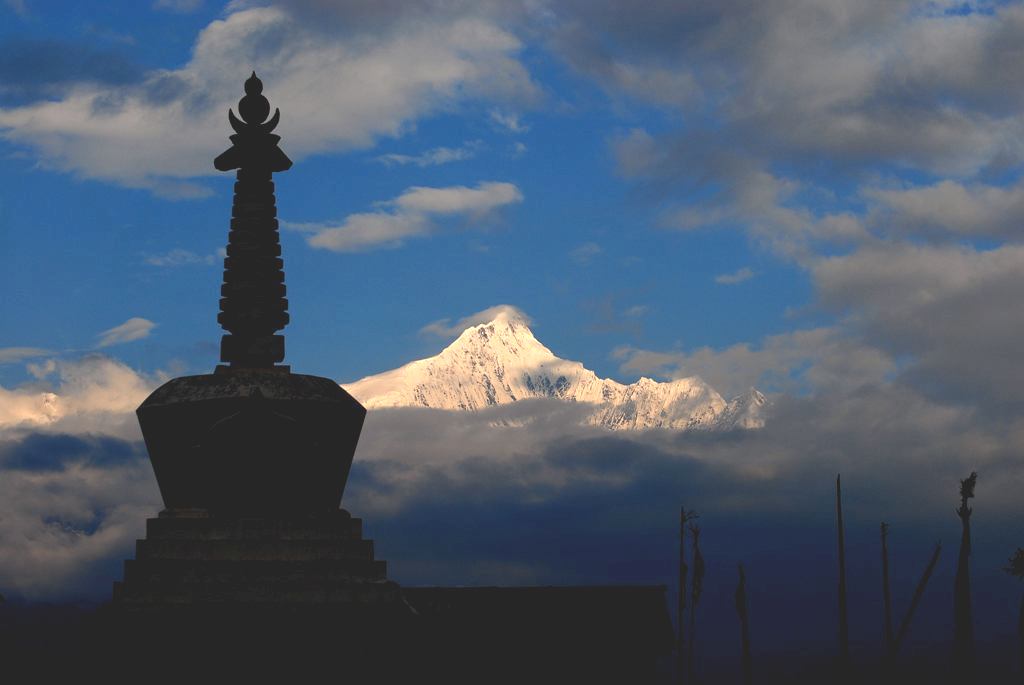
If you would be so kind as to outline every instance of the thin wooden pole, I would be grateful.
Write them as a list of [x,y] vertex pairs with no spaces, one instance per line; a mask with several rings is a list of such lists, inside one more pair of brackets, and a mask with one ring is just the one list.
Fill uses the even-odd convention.
[[705,566],[699,544],[700,528],[694,524],[690,524],[689,528],[693,538],[693,553],[694,575],[691,586],[690,624],[688,638],[688,653],[687,657],[688,679],[692,685],[697,683],[694,654],[694,648],[696,621],[696,612],[702,591]]
[[1024,597],[1022,597],[1019,614],[1018,623],[1019,652],[1020,668],[1020,681],[1024,683]]
[[962,682],[973,677],[974,666],[972,613],[970,587],[970,567],[971,541],[970,518],[973,510],[968,506],[968,499],[973,498],[977,475],[973,471],[968,478],[961,480],[960,492],[961,500],[960,506],[956,511],[962,523],[962,532],[957,569],[954,585],[954,629],[953,652],[953,676]]
[[836,503],[839,577],[838,588],[838,615],[839,667],[841,675],[844,679],[848,677],[850,664],[847,601],[844,528],[843,519],[841,489],[841,476],[837,474],[836,485]]
[[680,685],[684,685],[686,680],[686,654],[685,631],[685,618],[688,568],[686,561],[685,547],[687,515],[685,508],[681,506],[680,511],[679,536],[679,568],[677,614],[677,662],[676,666],[677,674],[677,681]]
[[892,618],[892,608],[890,587],[889,566],[889,562],[887,544],[887,539],[889,524],[882,522],[880,526],[881,540],[881,550],[883,585],[884,613],[884,629],[885,645],[884,650],[886,654],[891,653],[893,645],[894,638]]
[[740,619],[741,627],[741,640],[743,681],[745,685],[752,685],[752,662],[749,633],[749,618],[748,607],[745,589],[745,571],[742,563],[738,564],[739,580],[735,596],[736,609]]

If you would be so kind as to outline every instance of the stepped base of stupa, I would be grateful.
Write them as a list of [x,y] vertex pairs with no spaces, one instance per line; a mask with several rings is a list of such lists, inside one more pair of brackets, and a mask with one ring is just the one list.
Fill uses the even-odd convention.
[[402,604],[398,585],[388,580],[386,562],[375,559],[373,541],[362,537],[362,521],[343,510],[322,514],[285,518],[211,516],[201,510],[163,511],[158,518],[148,519],[146,539],[137,541],[135,558],[124,562],[124,580],[114,584],[113,605],[122,609],[137,611],[191,607],[286,606],[295,608],[340,605],[380,606]]

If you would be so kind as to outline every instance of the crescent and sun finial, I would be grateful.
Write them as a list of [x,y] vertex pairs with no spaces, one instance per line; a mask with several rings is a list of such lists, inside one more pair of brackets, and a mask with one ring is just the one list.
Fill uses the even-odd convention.
[[231,136],[232,146],[214,160],[214,167],[221,171],[241,169],[259,169],[272,172],[284,171],[292,167],[292,162],[278,146],[279,136],[271,133],[278,125],[280,118],[280,109],[275,109],[273,116],[267,121],[267,117],[270,111],[270,103],[263,94],[263,84],[253,71],[244,84],[245,95],[239,100],[237,108],[241,119],[229,108],[228,119],[236,134]]
[[238,103],[238,107],[241,120],[236,117],[233,111],[229,108],[229,121],[233,129],[239,134],[250,133],[271,133],[279,123],[280,111],[276,108],[273,116],[270,120],[265,122],[270,111],[270,104],[266,97],[262,95],[263,84],[253,71],[251,75],[245,82],[244,86],[245,94]]

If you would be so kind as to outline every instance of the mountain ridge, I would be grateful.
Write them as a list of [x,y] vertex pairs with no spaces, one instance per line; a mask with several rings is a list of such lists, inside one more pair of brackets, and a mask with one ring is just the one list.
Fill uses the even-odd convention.
[[679,430],[724,430],[761,428],[764,424],[765,396],[754,388],[728,401],[698,376],[661,382],[645,377],[629,384],[599,377],[580,362],[562,359],[536,339],[525,320],[514,313],[503,311],[487,322],[469,326],[438,355],[410,362],[400,367],[341,385],[369,409],[397,407],[424,407],[449,410],[476,411],[529,398],[549,398],[593,404],[594,409],[585,422],[614,430],[640,430],[658,427]]

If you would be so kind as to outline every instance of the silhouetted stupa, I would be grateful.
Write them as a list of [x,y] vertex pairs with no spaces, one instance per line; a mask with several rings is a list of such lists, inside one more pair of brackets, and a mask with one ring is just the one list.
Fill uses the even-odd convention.
[[[387,579],[385,562],[375,559],[373,542],[362,537],[361,521],[339,507],[367,410],[331,379],[292,373],[283,362],[287,304],[272,175],[292,166],[272,131],[278,122],[254,73],[246,82],[238,118],[229,109],[233,146],[215,159],[216,169],[237,171],[218,321],[222,324],[221,362],[212,374],[175,378],[154,391],[136,410],[165,507],[147,523],[146,538],[137,542],[135,559],[127,560],[100,629],[87,634],[77,652],[95,674],[112,669],[117,679],[155,673],[203,682],[219,675],[232,682],[278,675],[283,682],[318,680],[325,675],[354,682],[404,683],[425,678],[450,683],[547,682],[659,682],[664,674],[659,668],[672,643],[664,586],[404,588]],[[435,530],[439,550],[445,548],[446,530]]]
[[278,333],[289,323],[272,174],[290,169],[292,163],[278,146],[280,137],[272,133],[280,118],[279,109],[268,122],[270,107],[254,72],[238,105],[241,121],[229,109],[233,146],[215,159],[217,170],[237,170],[218,320],[227,333],[221,341],[221,362],[213,374],[175,378],[154,391],[136,411],[165,506],[158,517],[147,522],[147,539],[138,541],[135,559],[125,562],[124,581],[114,584],[114,605],[139,610],[176,606],[275,605],[385,603],[398,600],[397,585],[386,580],[386,563],[374,559],[373,542],[362,538],[361,523],[339,507],[366,410],[336,383],[328,378],[295,374],[278,363],[284,360],[284,337]]

